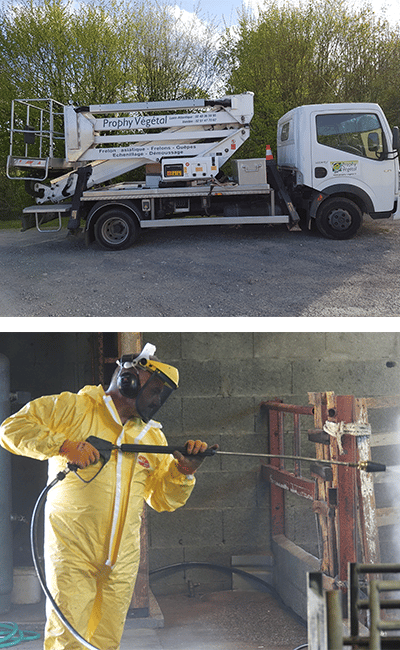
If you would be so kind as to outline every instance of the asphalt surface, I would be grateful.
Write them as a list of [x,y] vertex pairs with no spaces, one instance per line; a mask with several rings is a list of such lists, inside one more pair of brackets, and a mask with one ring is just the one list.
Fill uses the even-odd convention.
[[348,241],[325,240],[316,232],[289,232],[285,226],[185,227],[142,232],[138,241],[129,249],[117,252],[106,251],[94,243],[87,248],[82,238],[68,237],[65,230],[58,233],[11,230],[0,230],[0,314],[5,317],[267,317],[400,316],[400,222],[376,221],[366,218],[363,226],[355,238]]

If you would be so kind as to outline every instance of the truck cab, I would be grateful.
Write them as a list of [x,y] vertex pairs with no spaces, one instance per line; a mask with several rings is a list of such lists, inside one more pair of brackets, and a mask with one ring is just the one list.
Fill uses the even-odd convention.
[[398,132],[396,128],[392,131],[382,110],[376,103],[338,103],[330,104],[301,106],[289,111],[279,120],[277,130],[277,165],[307,218],[309,228],[314,218],[319,231],[329,238],[344,239],[353,236],[360,226],[363,214],[368,213],[373,219],[400,218],[398,197],[399,191]]

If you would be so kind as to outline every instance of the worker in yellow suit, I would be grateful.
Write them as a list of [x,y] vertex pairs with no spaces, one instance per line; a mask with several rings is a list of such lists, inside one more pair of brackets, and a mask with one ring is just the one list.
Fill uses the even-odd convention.
[[[103,650],[115,650],[119,648],[125,620],[133,592],[139,562],[141,516],[144,500],[157,511],[172,511],[185,504],[195,485],[194,472],[203,460],[196,455],[207,448],[207,444],[199,440],[187,442],[187,454],[123,454],[117,450],[112,451],[110,460],[103,465],[97,449],[85,440],[90,436],[95,436],[119,446],[123,443],[166,445],[166,439],[159,424],[151,418],[178,385],[178,372],[176,368],[160,362],[154,357],[155,347],[147,343],[141,354],[123,356],[106,392],[101,386],[86,386],[76,394],[67,392],[34,400],[3,422],[0,431],[0,443],[10,452],[49,461],[49,480],[53,478],[70,463],[80,468],[77,472],[71,472],[49,491],[46,505],[45,540],[45,568],[48,587],[61,611],[75,630],[91,644]],[[44,650],[81,650],[82,646],[64,626],[50,606],[47,612]]]

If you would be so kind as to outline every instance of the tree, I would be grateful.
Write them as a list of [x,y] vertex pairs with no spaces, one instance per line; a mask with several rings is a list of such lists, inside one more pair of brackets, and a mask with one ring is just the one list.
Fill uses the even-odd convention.
[[0,14],[0,28],[1,62],[5,82],[22,96],[50,96],[62,102],[71,100],[75,103],[100,103],[146,99],[152,94],[154,99],[173,98],[191,92],[207,93],[214,82],[215,72],[212,66],[214,27],[201,22],[195,14],[186,20],[182,12],[177,13],[167,4],[142,0],[104,0],[81,3],[78,12],[74,11],[71,0],[23,0],[22,4],[12,5]]
[[176,12],[168,3],[143,0],[91,0],[83,2],[76,11],[71,0],[24,0],[15,4],[11,3],[0,12],[0,190],[4,198],[10,188],[4,177],[5,158],[8,152],[8,135],[11,100],[17,98],[53,98],[64,104],[71,102],[75,105],[161,100],[208,96],[217,76],[213,63],[215,56],[215,28],[212,23],[204,24],[196,14],[188,18],[183,12]]
[[242,11],[235,39],[227,31],[220,54],[220,65],[229,66],[230,72],[228,87],[230,92],[253,91],[255,98],[255,117],[252,123],[252,136],[239,155],[264,156],[266,143],[274,144],[276,137],[276,125],[278,118],[295,106],[314,103],[371,101],[380,103],[385,111],[390,96],[390,106],[399,105],[399,93],[396,82],[399,70],[399,32],[390,28],[384,19],[376,17],[368,4],[358,10],[349,8],[344,0],[314,0],[294,5],[289,3],[280,4],[277,0],[265,0],[256,18],[247,9]]
[[157,6],[157,12],[142,15],[143,23],[136,21],[135,30],[140,29],[140,38],[133,36],[127,49],[127,58],[128,66],[136,70],[135,93],[137,101],[174,100],[208,96],[216,82],[216,72],[214,61],[216,55],[215,38],[215,28],[213,24],[202,22],[196,14],[189,15],[166,4]]

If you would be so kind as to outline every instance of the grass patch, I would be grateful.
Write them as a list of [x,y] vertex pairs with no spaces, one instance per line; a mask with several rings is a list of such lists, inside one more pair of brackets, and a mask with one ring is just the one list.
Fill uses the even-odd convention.
[[[22,230],[22,223],[21,218],[9,219],[5,219],[0,217],[0,230],[14,229],[15,230]],[[46,226],[50,229],[58,226],[58,217],[52,221],[41,225],[41,227],[45,232]],[[62,218],[62,228],[67,228],[69,220],[68,216]],[[32,221],[32,228],[36,228],[33,219]]]
[[7,229],[15,229],[20,230],[22,226],[21,225],[21,220],[19,219],[0,219],[0,230]]

